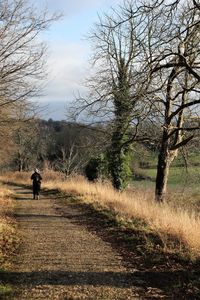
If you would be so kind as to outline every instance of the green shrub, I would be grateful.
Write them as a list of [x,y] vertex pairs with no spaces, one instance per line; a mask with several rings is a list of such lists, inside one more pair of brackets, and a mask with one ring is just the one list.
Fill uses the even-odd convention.
[[85,168],[85,174],[88,180],[90,181],[94,181],[99,179],[106,178],[108,173],[107,169],[107,160],[104,154],[100,154],[99,156],[91,158],[87,164]]

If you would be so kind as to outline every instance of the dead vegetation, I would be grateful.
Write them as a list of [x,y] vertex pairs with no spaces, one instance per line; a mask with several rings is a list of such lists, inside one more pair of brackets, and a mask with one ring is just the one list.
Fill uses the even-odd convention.
[[[80,176],[65,180],[61,174],[49,170],[47,173],[43,173],[43,188],[50,189],[56,189],[61,192],[79,196],[84,202],[113,211],[120,222],[129,223],[130,226],[135,226],[135,220],[141,220],[136,224],[142,224],[143,230],[150,231],[158,236],[162,242],[162,250],[163,250],[169,253],[178,253],[191,258],[189,259],[197,259],[200,254],[200,234],[199,230],[200,226],[200,220],[199,216],[195,211],[183,209],[178,206],[174,207],[173,203],[165,203],[161,204],[153,202],[153,193],[147,190],[142,192],[137,190],[122,192],[121,193],[114,190],[109,183],[90,183]],[[30,184],[30,173],[13,173],[0,178],[4,181],[10,181],[25,184]]]
[[5,262],[6,264],[6,259],[9,255],[12,250],[12,246],[14,239],[15,231],[14,222],[12,218],[11,219],[11,215],[13,208],[13,204],[11,199],[10,198],[12,194],[10,190],[5,187],[0,186],[0,259],[1,269]]
[[[5,187],[1,185],[0,188],[0,271],[5,270],[10,267],[11,262],[11,258],[15,252],[17,247],[19,243],[19,238],[16,229],[16,225],[12,215],[14,207],[11,198],[13,194],[12,191]],[[11,287],[8,286],[1,283],[1,279],[0,281],[0,298],[10,294],[12,291]]]

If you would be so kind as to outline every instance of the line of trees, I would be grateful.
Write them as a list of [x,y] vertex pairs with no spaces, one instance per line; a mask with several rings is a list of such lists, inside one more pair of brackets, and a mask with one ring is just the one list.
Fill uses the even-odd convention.
[[129,173],[129,158],[134,142],[147,140],[151,141],[151,134],[143,123],[151,122],[157,126],[160,133],[157,140],[159,148],[155,194],[156,200],[160,202],[165,199],[167,183],[170,165],[177,156],[179,149],[190,142],[194,137],[199,128],[200,80],[200,3],[194,0],[180,1],[165,1],[153,0],[151,1],[126,1],[117,9],[113,9],[110,15],[106,14],[100,18],[90,36],[93,47],[93,75],[88,81],[89,94],[86,98],[81,97],[77,98],[80,111],[88,110],[90,114],[109,120],[111,131],[111,138],[106,153],[108,160],[108,166],[114,187],[120,191],[126,186]]
[[66,177],[76,174],[83,174],[85,166],[91,158],[91,157],[99,155],[99,149],[102,149],[102,145],[104,137],[101,131],[97,134],[97,127],[86,127],[85,125],[63,121],[43,120],[34,118],[27,119],[26,111],[22,106],[20,111],[18,111],[19,121],[18,123],[15,119],[15,128],[12,128],[9,138],[11,144],[9,148],[8,142],[5,142],[7,155],[4,160],[1,156],[0,163],[1,169],[19,171],[31,171],[36,167],[43,169],[51,169],[59,171],[65,174]]

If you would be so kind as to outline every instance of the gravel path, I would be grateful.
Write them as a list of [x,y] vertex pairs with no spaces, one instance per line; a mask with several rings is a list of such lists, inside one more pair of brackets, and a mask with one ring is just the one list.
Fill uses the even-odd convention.
[[110,244],[104,241],[94,232],[89,231],[84,224],[84,212],[68,200],[63,201],[56,199],[52,196],[44,196],[39,200],[32,200],[31,192],[20,187],[13,187],[17,196],[17,206],[16,217],[23,236],[23,243],[19,257],[16,258],[13,269],[9,274],[9,280],[17,291],[16,295],[13,299],[27,300],[35,299],[58,300],[79,299],[87,299],[96,300],[103,299],[107,300],[112,299],[143,299],[139,296],[141,289],[134,276],[134,270],[124,266],[123,259],[117,251],[112,248]]

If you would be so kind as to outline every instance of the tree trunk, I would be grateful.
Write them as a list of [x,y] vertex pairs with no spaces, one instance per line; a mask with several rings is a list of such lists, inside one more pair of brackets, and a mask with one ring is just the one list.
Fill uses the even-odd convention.
[[114,133],[113,133],[111,146],[108,153],[108,157],[109,165],[108,165],[112,180],[112,184],[114,188],[121,191],[121,190],[125,189],[128,183],[131,173],[129,163],[130,148],[130,144],[125,145],[127,146],[122,145],[128,140],[128,135],[126,131],[126,127],[125,124],[128,123],[124,121],[119,124],[116,129]]
[[20,152],[18,152],[18,171],[21,172],[23,171],[23,161],[22,156]]
[[156,182],[156,186],[155,197],[156,201],[161,202],[162,202],[165,200],[166,190],[169,172],[170,162],[170,157],[168,153],[167,152],[167,148],[165,152],[160,151],[158,159],[157,171]]
[[110,172],[112,179],[112,184],[114,188],[118,190],[122,190],[125,188],[126,184],[126,180],[123,175],[124,161],[123,161],[120,149],[112,149],[109,154],[109,166]]
[[169,169],[171,164],[176,157],[178,153],[178,149],[174,150],[170,150],[169,143],[169,141],[167,137],[167,132],[163,132],[163,141],[160,150],[158,158],[157,172],[156,181],[155,197],[156,201],[161,202],[165,200],[167,185],[169,173]]
[[22,161],[19,161],[18,167],[18,171],[21,172],[23,171],[23,165]]

